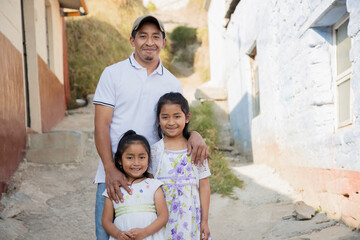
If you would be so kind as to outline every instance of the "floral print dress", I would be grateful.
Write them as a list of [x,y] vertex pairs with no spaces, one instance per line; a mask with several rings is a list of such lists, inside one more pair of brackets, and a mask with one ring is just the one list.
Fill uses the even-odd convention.
[[185,239],[200,239],[200,230],[201,214],[199,192],[198,184],[200,179],[210,176],[210,171],[206,161],[203,167],[196,166],[191,163],[191,156],[187,156],[187,149],[180,151],[170,151],[163,148],[164,145],[161,139],[160,141],[152,146],[152,164],[150,171],[155,177],[157,179],[163,182],[162,186],[165,196],[169,212],[169,219],[165,229],[166,240],[170,240],[174,239],[178,240]]

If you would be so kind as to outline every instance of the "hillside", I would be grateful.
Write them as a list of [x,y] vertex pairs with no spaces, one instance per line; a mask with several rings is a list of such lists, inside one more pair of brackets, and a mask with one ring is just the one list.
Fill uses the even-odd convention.
[[[100,1],[92,0],[88,0],[89,15],[84,17],[74,17],[66,19],[66,27],[68,51],[69,72],[71,93],[71,99],[68,109],[77,108],[75,99],[85,99],[88,94],[94,93],[97,83],[102,71],[105,67],[128,57],[132,51],[129,41],[129,37],[132,25],[135,19],[139,16],[150,13],[158,17],[164,22],[168,40],[165,48],[162,52],[160,56],[164,65],[182,81],[185,91],[189,83],[191,87],[189,96],[192,96],[195,87],[209,79],[208,44],[206,22],[206,13],[201,7],[201,1],[197,0],[190,1],[187,8],[173,11],[161,10],[150,11],[142,5],[142,0],[106,0]],[[175,37],[170,33],[174,30],[179,30]],[[184,39],[190,39],[188,44],[183,45]],[[197,20],[193,17],[197,16]]]

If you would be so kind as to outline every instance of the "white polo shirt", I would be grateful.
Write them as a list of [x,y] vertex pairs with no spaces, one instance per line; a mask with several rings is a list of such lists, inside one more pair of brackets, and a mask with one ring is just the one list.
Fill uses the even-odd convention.
[[[156,105],[160,97],[164,94],[170,92],[178,92],[182,93],[182,87],[180,81],[165,68],[160,62],[157,68],[151,75],[147,76],[147,69],[142,67],[135,59],[133,53],[129,58],[125,60],[112,65],[105,68],[101,76],[94,95],[93,104],[98,104],[108,106],[114,108],[113,116],[110,128],[110,135],[113,155],[116,152],[119,140],[126,131],[132,129],[138,134],[145,136],[151,145],[159,140],[157,133],[156,122]],[[105,171],[101,160],[100,160],[94,183],[105,183]]]

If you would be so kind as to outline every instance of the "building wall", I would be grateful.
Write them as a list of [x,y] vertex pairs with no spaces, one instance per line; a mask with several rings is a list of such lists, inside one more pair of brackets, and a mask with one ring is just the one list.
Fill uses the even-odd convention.
[[31,128],[38,132],[44,132],[48,131],[65,116],[66,103],[64,96],[65,89],[63,83],[64,76],[63,63],[63,31],[62,20],[60,16],[59,2],[52,0],[27,0],[25,10],[25,19],[26,21],[25,28],[27,43],[29,82],[30,108],[31,122]]
[[42,122],[42,131],[45,132],[50,131],[52,127],[56,125],[60,121],[64,118],[65,114],[66,107],[65,102],[65,94],[64,87],[59,81],[53,72],[49,68],[39,55],[38,57],[39,81],[40,91]]
[[23,149],[25,148],[26,136],[26,126],[25,119],[26,119],[24,90],[23,67],[21,15],[20,1],[9,1],[1,0],[0,19],[0,103],[0,157],[0,198],[3,187],[9,178],[16,170],[23,156]]
[[25,148],[26,136],[25,111],[25,107],[23,79],[23,74],[22,55],[10,41],[0,32],[0,87],[0,100],[1,104],[0,109],[0,157],[0,197],[3,185],[6,181],[16,170],[23,156],[23,149]]
[[18,51],[22,53],[23,52],[22,39],[21,15],[21,4],[20,0],[12,1],[14,0],[0,0],[1,7],[0,10],[0,32],[1,32],[9,39],[12,44]]
[[[64,82],[63,47],[63,20],[60,16],[59,2],[55,0],[24,0],[24,24],[27,54],[27,79],[25,75],[25,65],[23,49],[23,34],[21,1],[0,0],[0,100],[0,156],[0,195],[10,177],[16,170],[25,152],[27,131],[41,133],[49,130],[64,117],[66,108]],[[47,30],[46,25],[45,11],[48,5],[49,17]],[[29,88],[29,100],[25,97],[26,78]],[[30,127],[27,123],[27,104],[29,107]],[[48,50],[47,46],[49,41],[52,49]],[[48,65],[48,57],[54,58]]]
[[[320,206],[335,218],[342,218],[350,225],[358,227],[360,223],[360,208],[349,208],[355,205],[360,206],[359,190],[360,186],[358,179],[360,168],[360,60],[360,2],[356,0],[329,0],[303,1],[277,0],[264,2],[260,0],[241,0],[232,16],[227,28],[219,31],[212,22],[224,21],[213,13],[213,0],[209,9],[209,30],[223,36],[222,44],[225,50],[210,57],[224,60],[224,64],[220,66],[212,65],[211,81],[219,81],[219,75],[213,72],[225,72],[221,80],[227,88],[232,130],[234,136],[240,143],[241,150],[246,154],[251,154],[255,163],[266,163],[280,170],[283,176],[300,190],[304,191],[304,199],[316,207]],[[351,80],[353,124],[342,128],[337,127],[337,95],[334,74],[334,57],[331,25],[347,11],[350,18],[348,33],[353,43],[350,53],[353,69]],[[259,67],[260,114],[253,119],[253,96],[249,54],[255,45],[257,49],[256,61]],[[219,41],[210,35],[210,44]],[[335,12],[328,9],[338,7]],[[314,186],[314,182],[319,183],[319,186]]]
[[[63,54],[62,31],[62,22],[60,14],[60,8],[59,4],[57,0],[34,0],[35,9],[36,15],[35,21],[36,29],[36,41],[37,53],[43,60],[46,64],[50,64],[49,68],[53,71],[60,82],[63,83]],[[47,27],[48,29],[48,37],[47,34]]]

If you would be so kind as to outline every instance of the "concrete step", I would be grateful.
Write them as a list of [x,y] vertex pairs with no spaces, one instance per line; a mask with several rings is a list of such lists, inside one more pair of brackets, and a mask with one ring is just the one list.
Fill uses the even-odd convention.
[[38,134],[27,134],[27,143],[26,154],[25,158],[30,162],[39,163],[47,163],[51,164],[64,163],[69,163],[80,162],[82,161],[87,150],[86,143],[89,138],[93,138],[93,132],[73,131],[51,131],[46,133]]

